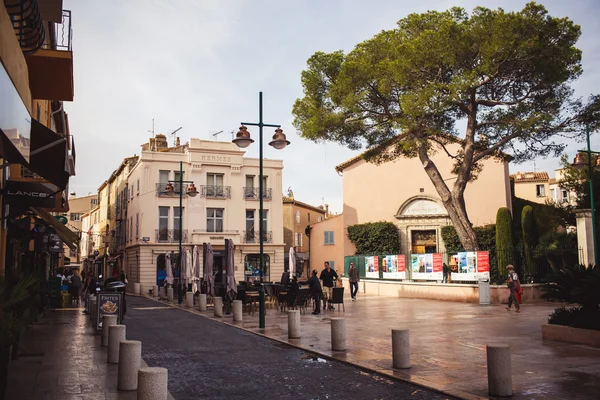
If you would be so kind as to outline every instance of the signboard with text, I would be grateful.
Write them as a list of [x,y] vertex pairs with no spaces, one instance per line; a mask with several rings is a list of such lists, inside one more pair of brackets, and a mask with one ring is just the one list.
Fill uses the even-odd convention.
[[435,253],[431,254],[411,254],[411,280],[426,280],[443,281],[443,259],[441,253]]
[[122,319],[123,305],[123,293],[114,293],[100,292],[98,295],[97,308],[98,306],[98,313],[97,311],[98,320],[96,321],[97,329],[100,330],[102,329],[102,321],[104,315],[117,315],[117,324],[120,324]]
[[382,263],[381,268],[384,279],[406,279],[406,268],[405,255],[389,255],[382,257]]
[[451,261],[451,265],[456,265],[457,272],[451,272],[451,281],[477,281],[481,279],[490,279],[489,256],[489,251],[478,251],[476,252],[461,252],[453,256],[453,260]]
[[365,277],[368,278],[379,278],[379,261],[377,256],[368,256],[370,257],[365,257]]

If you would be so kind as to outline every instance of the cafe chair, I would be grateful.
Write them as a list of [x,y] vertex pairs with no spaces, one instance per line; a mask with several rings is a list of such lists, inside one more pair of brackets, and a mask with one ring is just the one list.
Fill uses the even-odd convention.
[[345,312],[344,297],[344,289],[346,288],[340,287],[342,288],[337,287],[332,289],[332,297],[329,301],[329,305],[333,305],[337,304],[338,306],[338,311],[340,311],[340,304],[342,305],[344,313]]

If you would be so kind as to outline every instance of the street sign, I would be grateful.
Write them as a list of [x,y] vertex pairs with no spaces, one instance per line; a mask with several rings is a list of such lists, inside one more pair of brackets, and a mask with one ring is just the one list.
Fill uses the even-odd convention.
[[55,218],[64,225],[67,224],[68,220],[65,216],[56,216]]

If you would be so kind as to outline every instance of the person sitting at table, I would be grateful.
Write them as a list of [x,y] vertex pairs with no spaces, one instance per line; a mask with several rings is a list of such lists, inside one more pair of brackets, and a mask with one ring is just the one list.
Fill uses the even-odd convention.
[[314,310],[312,314],[316,315],[320,314],[320,304],[322,292],[321,284],[319,279],[317,270],[313,270],[312,275],[308,281],[299,282],[302,285],[309,285],[310,290],[314,300]]

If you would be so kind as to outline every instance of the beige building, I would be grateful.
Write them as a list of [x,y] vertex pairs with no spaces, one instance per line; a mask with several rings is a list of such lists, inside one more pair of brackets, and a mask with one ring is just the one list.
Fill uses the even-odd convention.
[[328,205],[316,207],[300,201],[296,200],[290,190],[287,196],[283,196],[283,222],[285,249],[285,254],[286,266],[289,262],[289,249],[294,246],[296,253],[296,271],[306,278],[309,276],[310,244],[309,237],[306,233],[308,226],[324,220],[328,212]]
[[536,203],[545,204],[551,197],[549,196],[550,190],[550,180],[547,172],[518,172],[515,174],[511,174],[510,177],[514,183],[514,195],[519,198]]
[[[258,222],[262,219],[265,228],[264,251],[266,255],[264,276],[265,280],[279,280],[284,269],[282,178],[283,163],[279,160],[264,159],[264,179],[265,187],[263,194],[265,212],[263,218],[259,216],[259,192],[258,187],[259,159],[244,157],[244,152],[233,143],[191,139],[188,144],[169,147],[165,135],[158,135],[143,146],[136,165],[132,169],[128,176],[126,259],[125,271],[128,275],[130,284],[155,285],[165,274],[164,254],[168,252],[178,252],[180,221],[183,221],[182,238],[184,248],[190,249],[195,245],[202,247],[202,243],[211,243],[214,250],[214,270],[224,266],[224,239],[232,239],[235,245],[235,278],[239,281],[250,275],[258,276],[259,246]],[[168,181],[178,181],[181,161],[184,181],[192,181],[199,193],[194,197],[188,196],[189,183],[183,183],[183,211],[179,209],[179,185],[174,183],[176,195],[170,195],[166,189]]]
[[329,262],[331,267],[341,273],[344,269],[344,240],[345,234],[343,214],[339,214],[320,221],[311,225],[310,240],[311,251],[310,255],[311,269],[316,269],[320,272],[324,267],[324,263]]
[[[69,199],[69,212],[64,214],[68,221],[66,225],[73,232],[80,237],[82,236],[82,219],[84,214],[89,213],[92,209],[98,205],[98,199],[96,194],[77,198],[75,193],[71,193]],[[81,244],[77,249],[71,249],[65,243],[64,248],[64,254],[69,256],[71,263],[80,263],[82,260],[82,254],[84,258],[86,255],[84,248]]]

